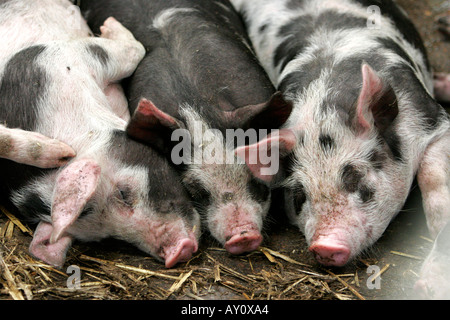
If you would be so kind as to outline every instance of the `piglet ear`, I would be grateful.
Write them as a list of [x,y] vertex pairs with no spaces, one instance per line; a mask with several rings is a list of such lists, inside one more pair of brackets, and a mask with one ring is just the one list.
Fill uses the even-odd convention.
[[140,101],[126,129],[127,134],[132,138],[152,146],[160,150],[166,150],[168,145],[170,145],[171,135],[173,131],[182,127],[182,125],[180,121],[157,108],[150,100],[143,98]]
[[34,257],[39,259],[55,267],[61,268],[65,261],[67,251],[72,243],[72,239],[70,236],[66,235],[63,236],[54,243],[50,243],[50,238],[54,229],[51,224],[43,221],[41,221],[35,231],[33,237],[32,241],[29,248],[30,252]]
[[356,131],[360,134],[364,134],[371,130],[374,125],[380,132],[384,132],[393,122],[399,113],[397,99],[394,91],[390,85],[384,82],[370,66],[366,64],[362,64],[362,71],[363,85],[357,102],[355,124]]
[[269,101],[255,105],[251,105],[239,108],[229,113],[228,118],[232,121],[242,122],[235,127],[258,129],[278,129],[286,122],[290,115],[293,107],[292,104],[284,100],[281,92],[276,92],[270,99]]
[[100,166],[92,160],[86,159],[81,160],[77,160],[71,163],[60,172],[57,178],[56,185],[53,196],[51,213],[53,230],[50,239],[50,243],[54,244],[62,237],[64,233],[76,220],[84,209],[87,203],[93,196],[97,188],[101,172]]
[[254,176],[259,179],[268,183],[273,182],[274,177],[279,173],[280,167],[280,159],[284,157],[294,149],[297,140],[294,133],[288,129],[282,129],[276,131],[257,143],[252,145],[239,147],[235,150],[235,154],[240,158],[244,159],[248,167]]

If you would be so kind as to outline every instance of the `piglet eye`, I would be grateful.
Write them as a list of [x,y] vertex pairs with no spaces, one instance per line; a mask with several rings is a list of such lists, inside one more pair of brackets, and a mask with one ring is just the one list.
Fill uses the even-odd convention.
[[128,206],[132,206],[133,203],[132,194],[130,187],[126,186],[118,186],[117,194],[117,198],[123,203]]

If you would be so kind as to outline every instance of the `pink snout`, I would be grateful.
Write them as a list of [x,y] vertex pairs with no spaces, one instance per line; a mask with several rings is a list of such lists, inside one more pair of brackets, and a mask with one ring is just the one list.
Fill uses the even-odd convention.
[[323,242],[317,242],[310,245],[309,249],[314,255],[316,260],[320,263],[326,266],[344,266],[348,261],[350,257],[350,250],[346,246],[338,244]]
[[197,250],[198,246],[196,242],[189,238],[185,238],[177,243],[175,247],[168,250],[165,259],[165,264],[166,268],[170,268],[174,266],[180,262],[184,262],[188,261]]
[[233,254],[240,254],[245,252],[249,252],[257,249],[261,243],[263,238],[259,231],[253,230],[245,230],[233,235],[225,244],[225,249],[229,252]]

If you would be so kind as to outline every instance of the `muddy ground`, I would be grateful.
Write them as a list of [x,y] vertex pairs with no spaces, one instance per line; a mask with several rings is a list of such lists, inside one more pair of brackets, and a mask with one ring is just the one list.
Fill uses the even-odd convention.
[[[432,245],[423,214],[420,191],[415,186],[404,208],[392,222],[381,239],[361,257],[344,268],[324,268],[317,264],[307,249],[303,236],[285,221],[280,209],[275,206],[271,213],[271,221],[265,230],[265,240],[261,249],[247,255],[233,256],[225,251],[207,235],[203,236],[200,249],[190,261],[168,270],[159,262],[127,244],[116,240],[109,240],[98,243],[75,243],[68,253],[67,264],[59,271],[31,258],[27,249],[31,239],[31,231],[12,220],[5,214],[0,213],[0,299],[32,299],[36,300],[87,299],[117,300],[170,299],[259,299],[305,300],[313,299],[415,299],[412,288],[416,280],[422,262]],[[450,72],[450,41],[438,31],[435,22],[436,18],[450,11],[450,2],[439,0],[398,0],[416,24],[424,39],[433,69],[442,72]],[[76,283],[70,281],[74,271],[70,272],[69,266],[80,268],[81,287],[73,288]],[[367,274],[368,270],[381,271],[381,277],[373,273]]]

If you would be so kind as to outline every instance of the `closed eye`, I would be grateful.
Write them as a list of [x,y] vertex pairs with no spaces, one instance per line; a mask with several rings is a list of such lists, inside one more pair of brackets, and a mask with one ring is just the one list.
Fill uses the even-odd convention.
[[118,186],[117,191],[117,199],[122,203],[127,206],[132,207],[134,202],[131,188],[128,186]]

